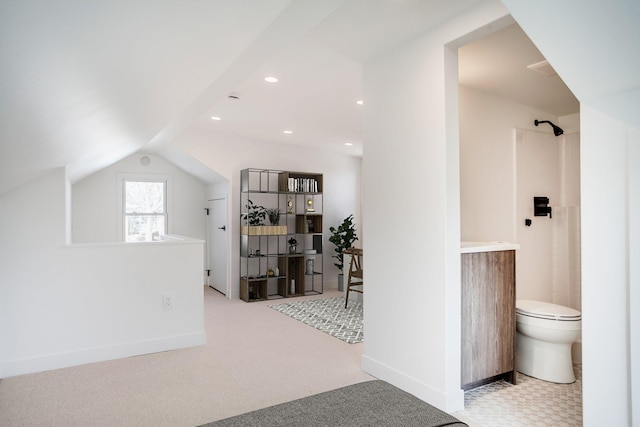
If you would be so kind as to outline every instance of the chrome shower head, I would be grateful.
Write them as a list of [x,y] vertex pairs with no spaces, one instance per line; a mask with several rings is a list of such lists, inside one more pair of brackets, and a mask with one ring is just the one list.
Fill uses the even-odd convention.
[[564,133],[563,129],[562,129],[551,122],[546,120],[542,121],[538,121],[537,118],[534,122],[535,126],[537,126],[541,123],[547,123],[553,128],[554,134],[555,136],[559,136],[563,134]]

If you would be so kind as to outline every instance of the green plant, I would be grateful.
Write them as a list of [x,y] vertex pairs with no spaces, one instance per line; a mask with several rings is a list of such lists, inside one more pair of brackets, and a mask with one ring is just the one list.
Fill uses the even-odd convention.
[[267,213],[267,209],[262,206],[256,205],[248,198],[248,204],[244,206],[246,206],[247,210],[247,214],[242,214],[248,216],[248,224],[251,226],[258,226],[263,225],[263,221],[265,220]]
[[331,257],[338,259],[334,264],[338,269],[343,270],[343,254],[344,250],[351,248],[353,243],[358,239],[353,221],[353,215],[349,215],[337,228],[333,227],[330,227],[331,237],[330,235],[329,241],[335,245],[335,250],[336,254]]
[[291,237],[288,241],[289,244],[291,245],[295,245],[297,244],[297,240],[293,237]]
[[271,224],[272,225],[277,225],[279,224],[281,211],[279,208],[267,208],[266,211],[268,217]]

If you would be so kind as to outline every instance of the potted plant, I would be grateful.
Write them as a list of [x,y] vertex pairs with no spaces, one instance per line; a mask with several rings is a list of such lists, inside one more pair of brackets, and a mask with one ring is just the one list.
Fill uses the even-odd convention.
[[264,221],[267,215],[267,209],[262,206],[256,205],[249,199],[246,206],[247,210],[248,226],[258,226],[263,225],[263,221]]
[[269,219],[269,221],[273,226],[279,225],[281,210],[278,208],[268,208],[267,210],[266,208],[266,213]]
[[337,228],[332,226],[329,230],[331,234],[329,241],[335,245],[335,249],[336,255],[331,256],[337,260],[334,264],[340,271],[338,275],[338,287],[339,291],[343,291],[343,276],[342,272],[344,264],[344,257],[343,252],[347,249],[351,248],[353,243],[358,239],[353,221],[353,216],[352,214],[345,218],[344,220]]
[[292,237],[288,240],[289,246],[289,253],[292,254],[296,253],[297,247],[297,240],[293,237]]

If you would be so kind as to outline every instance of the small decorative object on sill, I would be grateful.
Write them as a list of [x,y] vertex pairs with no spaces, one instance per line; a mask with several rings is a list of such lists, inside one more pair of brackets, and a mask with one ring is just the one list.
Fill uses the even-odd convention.
[[295,294],[295,279],[291,279],[290,293],[291,295]]
[[304,251],[305,265],[306,269],[305,270],[305,274],[308,275],[313,275],[314,273],[314,260],[316,256],[317,251],[312,249],[305,249]]
[[297,250],[297,240],[293,237],[288,240],[289,245],[289,253],[291,254],[295,254]]
[[306,212],[310,212],[308,213],[315,212],[315,210],[313,204],[313,198],[311,197],[307,199],[306,204],[307,204],[306,208]]
[[274,272],[272,268],[269,268],[267,272],[267,274],[269,277],[273,277],[274,276]]
[[289,195],[291,196],[288,196],[287,207],[287,213],[289,214],[293,214],[294,205],[293,196]]
[[280,276],[280,272],[278,267],[276,267],[275,270],[275,276]]

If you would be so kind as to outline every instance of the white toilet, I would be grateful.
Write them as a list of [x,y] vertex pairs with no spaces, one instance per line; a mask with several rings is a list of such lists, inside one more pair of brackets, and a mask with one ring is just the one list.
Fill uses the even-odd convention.
[[517,337],[516,360],[516,370],[526,375],[555,383],[573,383],[575,379],[572,361],[571,347],[573,343],[581,337],[581,313],[574,309],[556,304],[530,300],[516,300],[516,323]]

